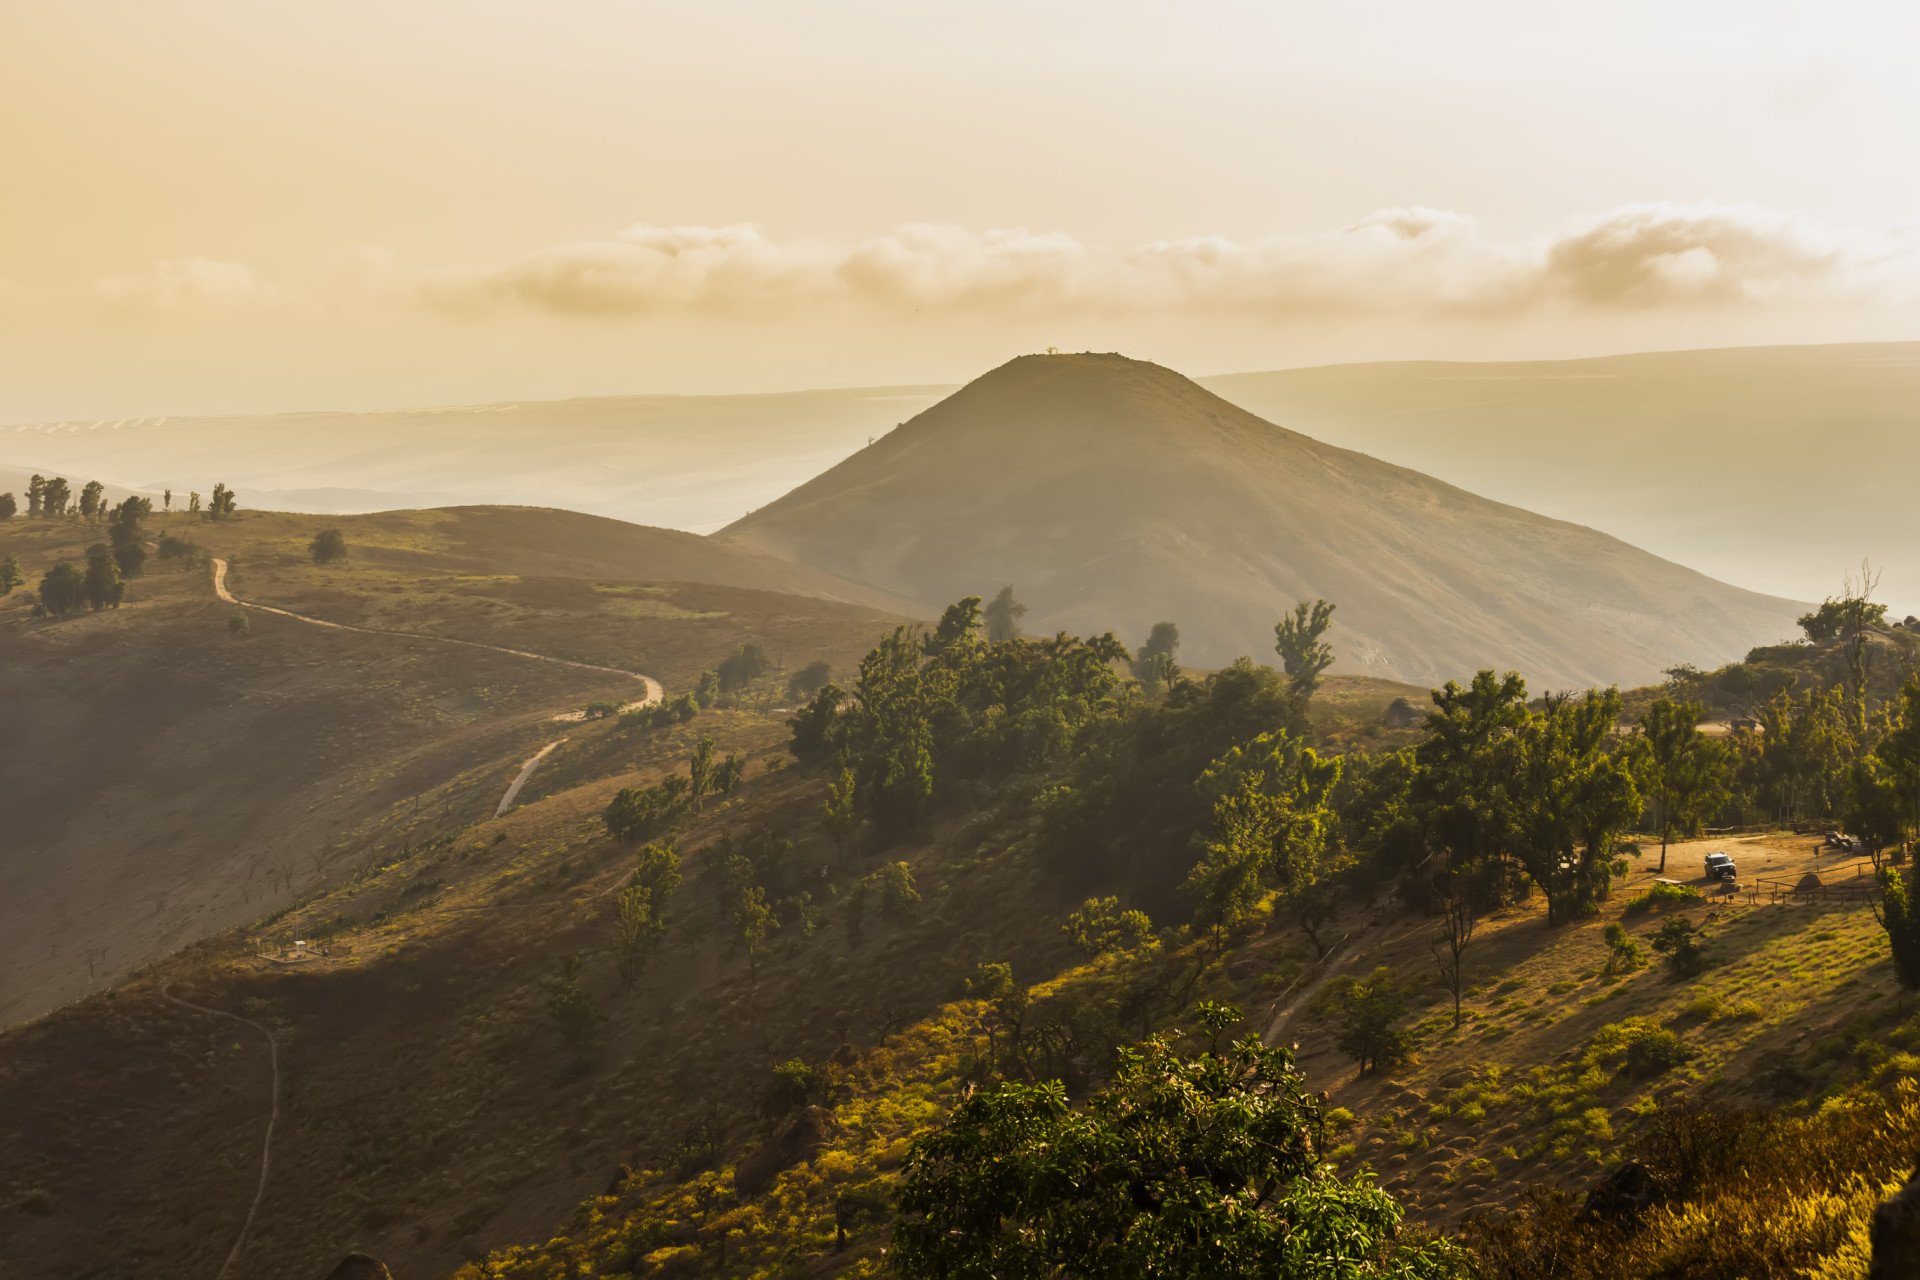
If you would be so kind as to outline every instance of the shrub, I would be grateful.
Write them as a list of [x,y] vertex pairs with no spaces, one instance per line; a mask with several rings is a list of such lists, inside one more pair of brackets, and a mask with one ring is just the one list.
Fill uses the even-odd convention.
[[308,546],[311,559],[317,564],[329,564],[345,559],[349,551],[342,532],[337,528],[329,528],[317,533]]
[[1684,905],[1701,901],[1703,897],[1695,887],[1678,884],[1654,884],[1644,893],[1630,900],[1625,907],[1626,914],[1637,915],[1646,913],[1657,907]]
[[1705,957],[1698,940],[1698,932],[1689,920],[1676,917],[1667,920],[1652,938],[1654,948],[1666,956],[1671,973],[1676,979],[1694,976],[1705,968]]
[[1605,928],[1605,940],[1608,947],[1608,958],[1602,975],[1610,977],[1620,972],[1629,972],[1639,967],[1644,961],[1644,954],[1640,942],[1631,936],[1621,923],[1611,921]]

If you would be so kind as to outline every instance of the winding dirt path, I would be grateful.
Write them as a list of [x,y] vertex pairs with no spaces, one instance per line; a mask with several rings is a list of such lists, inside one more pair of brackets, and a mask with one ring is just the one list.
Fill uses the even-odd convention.
[[[570,668],[619,676],[642,682],[643,696],[620,707],[624,711],[655,704],[664,698],[664,688],[656,679],[640,673],[476,641],[406,631],[353,626],[235,597],[226,585],[228,561],[217,557],[211,559],[213,591],[222,602],[323,627],[363,634],[388,636],[468,647],[554,664]],[[495,810],[495,818],[508,812],[539,763],[567,739],[562,738],[549,743],[524,763]],[[552,716],[555,722],[583,722],[586,712],[570,712]]]
[[233,1267],[247,1240],[263,1200],[269,1176],[272,1141],[280,1116],[282,1087],[277,1038],[271,1029],[261,1023],[237,1014],[195,1003],[173,995],[169,989],[162,987],[159,994],[169,1002],[197,1012],[239,1023],[258,1031],[266,1040],[270,1051],[271,1079],[271,1108],[262,1141],[256,1190],[240,1229],[214,1280],[222,1280]]

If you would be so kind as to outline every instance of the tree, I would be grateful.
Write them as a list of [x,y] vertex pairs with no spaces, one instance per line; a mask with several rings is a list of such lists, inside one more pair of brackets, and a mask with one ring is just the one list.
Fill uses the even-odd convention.
[[1221,1052],[1182,1058],[1164,1037],[1121,1052],[1113,1080],[1075,1110],[1060,1082],[1006,1083],[967,1095],[942,1127],[915,1140],[906,1158],[893,1244],[894,1263],[906,1277],[1000,1276],[1015,1280],[1066,1275],[1225,1280],[1415,1280],[1461,1275],[1460,1257],[1450,1245],[1415,1245],[1399,1239],[1400,1207],[1364,1175],[1344,1180],[1320,1157],[1321,1114],[1289,1052],[1248,1037]]
[[1666,956],[1671,973],[1676,979],[1695,976],[1705,968],[1705,960],[1696,928],[1690,921],[1679,915],[1667,919],[1651,939],[1655,950]]
[[713,788],[716,771],[713,756],[715,743],[711,737],[702,735],[697,741],[689,761],[688,790],[689,798],[697,810],[705,797]]
[[801,702],[811,698],[827,685],[832,672],[826,659],[818,659],[797,671],[790,677],[787,689],[787,697],[794,702]]
[[1915,853],[1920,855],[1920,672],[1916,672],[1904,682],[1889,712],[1889,724],[1874,751],[1879,773],[1893,794],[1895,808],[1904,823],[1908,840],[1915,845]]
[[633,878],[616,898],[615,953],[617,968],[625,988],[632,990],[666,931],[664,912],[668,901],[681,883],[679,860],[671,845],[655,843],[640,849]]
[[757,640],[747,640],[720,663],[717,672],[719,690],[724,693],[735,692],[744,688],[768,669],[771,664],[763,648]]
[[858,827],[860,819],[855,802],[856,798],[855,777],[850,769],[842,768],[837,776],[829,781],[826,799],[822,806],[822,823],[835,840],[838,850],[844,855],[848,840]]
[[1604,931],[1604,939],[1608,948],[1608,957],[1603,972],[1603,977],[1611,977],[1620,972],[1629,972],[1639,967],[1643,960],[1643,953],[1640,943],[1629,934],[1624,925],[1617,921],[1608,923]]
[[1362,1076],[1404,1062],[1408,1050],[1405,1032],[1397,1025],[1408,1011],[1408,993],[1389,967],[1381,966],[1366,978],[1347,978],[1331,985],[1322,1000],[1337,1024],[1337,1046],[1357,1061]]
[[1292,615],[1284,617],[1275,626],[1275,648],[1296,694],[1303,698],[1309,697],[1318,687],[1321,675],[1333,661],[1333,649],[1321,639],[1330,624],[1335,605],[1321,599],[1300,601]]
[[1453,1025],[1457,1029],[1462,1025],[1462,999],[1464,983],[1463,957],[1471,942],[1479,919],[1478,907],[1471,887],[1459,872],[1449,868],[1440,875],[1436,895],[1441,907],[1441,929],[1439,938],[1429,944],[1437,962],[1441,978],[1451,994],[1453,1003]]
[[1323,873],[1333,816],[1326,802],[1341,773],[1338,757],[1324,759],[1284,729],[1260,735],[1242,747],[1235,747],[1210,765],[1196,784],[1202,794],[1212,798],[1213,834],[1188,879],[1188,891],[1196,902],[1195,922],[1211,931],[1217,951],[1226,932],[1248,918],[1269,883],[1280,890],[1283,901],[1324,956],[1318,929],[1321,919],[1311,892]]
[[88,561],[84,582],[84,589],[89,607],[94,611],[118,607],[123,597],[125,588],[119,567],[113,558],[110,548],[104,544],[96,544],[88,549]]
[[744,948],[748,958],[750,982],[757,978],[757,957],[760,947],[779,927],[778,917],[768,902],[766,891],[761,885],[745,885],[738,890],[731,914],[735,937]]
[[1884,866],[1878,873],[1884,897],[1876,912],[1876,917],[1889,938],[1896,979],[1901,986],[1909,990],[1920,988],[1920,902],[1916,902],[1916,875],[1920,873],[1920,867],[1911,864],[1906,870]]
[[4,559],[0,559],[0,596],[8,595],[14,589],[25,581],[23,568],[16,554],[8,554]]
[[77,505],[78,512],[85,519],[91,521],[101,513],[105,505],[104,498],[104,485],[97,480],[86,482],[81,491]]
[[576,1066],[584,1066],[588,1053],[597,1042],[605,1019],[593,998],[580,981],[583,966],[579,954],[568,954],[560,963],[557,974],[547,984],[549,1014],[563,1040],[572,1052]]
[[18,513],[18,502],[13,492],[0,492],[0,521],[12,519]]
[[1722,744],[1697,732],[1705,710],[1699,703],[1663,697],[1650,704],[1641,726],[1648,753],[1642,771],[1646,792],[1658,805],[1661,846],[1659,872],[1664,875],[1670,842],[1676,834],[1694,835],[1708,818],[1727,802],[1731,756]]
[[722,797],[732,797],[745,777],[746,761],[739,754],[729,753],[716,768],[714,778],[714,791]]
[[1498,755],[1504,765],[1508,849],[1527,875],[1547,896],[1549,923],[1566,923],[1590,913],[1611,889],[1612,845],[1640,813],[1640,799],[1628,755],[1618,750],[1614,736],[1622,703],[1618,690],[1589,691],[1583,696],[1549,695],[1542,710],[1527,713]]
[[219,520],[230,518],[234,514],[236,499],[234,492],[223,483],[216,483],[206,514],[212,519]]
[[172,498],[172,489],[166,488],[163,493],[163,510],[170,514]]
[[56,476],[45,482],[42,497],[42,515],[51,518],[62,517],[66,514],[70,498],[70,487],[66,479]]
[[345,559],[348,554],[348,548],[343,534],[337,527],[331,527],[318,532],[309,544],[309,553],[314,563],[325,565]]
[[41,604],[48,614],[58,617],[77,611],[87,601],[87,584],[83,575],[70,564],[62,562],[53,566],[43,577],[37,589]]
[[151,505],[150,499],[131,495],[111,511],[109,535],[115,561],[124,576],[129,579],[143,576],[147,553],[142,523],[150,515]]
[[1077,911],[1070,913],[1061,931],[1072,944],[1090,959],[1115,951],[1133,951],[1152,939],[1152,924],[1146,913],[1138,910],[1121,910],[1118,898],[1110,896],[1103,898],[1088,898]]
[[984,614],[988,643],[1001,643],[1017,639],[1020,633],[1020,621],[1028,611],[1027,606],[1015,600],[1012,585],[1002,587],[991,603],[985,607]]
[[1164,621],[1154,624],[1147,640],[1136,653],[1131,664],[1131,674],[1149,690],[1156,690],[1170,686],[1179,673],[1175,658],[1179,645],[1178,628],[1172,621]]
[[199,514],[202,510],[202,502],[200,494],[196,491],[190,492],[190,498],[188,510],[190,514]]
[[27,490],[28,498],[28,518],[41,518],[44,513],[44,500],[46,480],[37,473],[31,476]]

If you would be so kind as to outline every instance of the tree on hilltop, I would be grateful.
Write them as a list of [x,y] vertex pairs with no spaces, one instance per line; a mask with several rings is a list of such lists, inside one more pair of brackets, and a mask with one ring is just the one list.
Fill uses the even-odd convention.
[[45,496],[46,480],[36,472],[30,479],[27,491],[29,518],[41,518],[45,511]]
[[143,576],[147,553],[142,523],[151,512],[151,500],[143,497],[130,496],[111,511],[109,535],[115,561],[124,576],[130,578]]
[[18,502],[13,492],[2,492],[0,496],[0,520],[12,519],[18,512]]
[[66,515],[71,494],[70,486],[65,478],[56,476],[46,481],[42,493],[42,514],[48,518],[58,518]]
[[84,485],[79,497],[77,509],[82,518],[91,521],[101,513],[105,505],[104,498],[104,485],[99,480],[91,480]]
[[126,590],[120,569],[109,547],[104,544],[96,544],[88,549],[88,564],[84,580],[85,595],[90,608],[95,611],[119,606]]
[[8,554],[4,559],[0,559],[0,596],[8,595],[16,587],[25,581],[23,568],[16,554]]
[[1136,653],[1131,664],[1131,674],[1149,690],[1170,686],[1178,671],[1175,660],[1180,641],[1177,625],[1169,620],[1155,623],[1147,640]]

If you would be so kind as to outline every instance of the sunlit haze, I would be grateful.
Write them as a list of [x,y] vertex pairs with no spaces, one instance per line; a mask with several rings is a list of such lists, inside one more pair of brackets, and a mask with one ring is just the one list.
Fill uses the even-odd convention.
[[1899,4],[1372,5],[1096,3],[500,3],[16,0],[0,16],[0,423],[207,411],[390,407],[610,392],[755,390],[961,380],[1026,349],[1120,350],[1198,374],[1408,357],[1508,359],[1686,347],[1918,337],[1920,84],[1909,72],[1920,10]]

